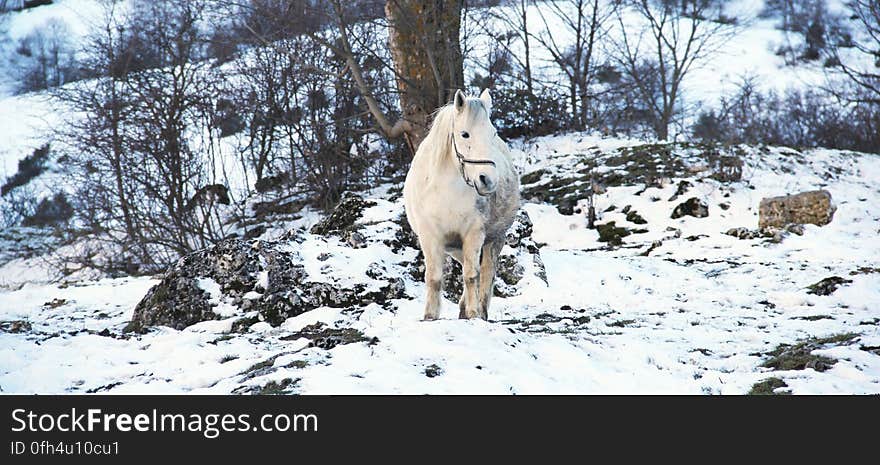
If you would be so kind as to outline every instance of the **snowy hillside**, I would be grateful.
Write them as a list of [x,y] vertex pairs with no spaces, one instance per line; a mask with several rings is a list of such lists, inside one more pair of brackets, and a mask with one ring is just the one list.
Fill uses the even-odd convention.
[[[312,234],[302,227],[285,246],[300,256],[310,282],[325,282],[342,289],[359,279],[369,287],[371,267],[405,283],[403,294],[382,303],[317,308],[272,326],[233,306],[211,282],[203,283],[220,318],[179,330],[159,328],[140,335],[122,332],[139,301],[158,280],[146,278],[107,279],[66,284],[29,284],[0,292],[0,384],[4,392],[385,393],[681,393],[742,394],[764,379],[777,378],[793,393],[880,393],[880,272],[878,192],[880,157],[823,150],[802,153],[787,149],[746,149],[743,181],[730,183],[715,182],[698,163],[688,161],[688,149],[676,149],[687,173],[649,184],[624,182],[595,197],[600,223],[613,222],[632,231],[617,248],[602,242],[580,214],[564,215],[548,203],[525,203],[547,282],[527,270],[512,296],[494,298],[488,322],[458,320],[454,303],[445,299],[439,322],[421,322],[424,285],[406,271],[417,250],[394,244],[403,205],[395,189],[380,189],[364,195],[375,203],[355,223],[365,242],[354,247],[341,237]],[[606,169],[627,178],[643,174],[625,156],[639,150],[658,150],[635,142],[574,135],[540,138],[517,151],[526,185],[547,183],[576,166],[604,156]],[[755,228],[761,197],[819,188],[830,190],[838,207],[832,223],[822,227],[807,225],[802,235],[786,234],[779,243],[769,239],[739,239],[723,233],[734,227]],[[708,205],[708,217],[669,218],[674,207],[692,196]],[[807,287],[833,275],[848,280],[829,295],[813,295]],[[682,180],[691,183],[670,202]]]
[[[50,227],[0,226],[0,393],[469,394],[639,393],[700,394],[879,394],[880,382],[880,155],[834,150],[683,142],[688,124],[737,90],[744,77],[754,77],[761,90],[814,89],[827,81],[821,61],[789,63],[777,51],[796,39],[778,29],[779,18],[761,16],[764,0],[726,1],[725,12],[739,27],[720,50],[692,69],[683,82],[682,123],[666,141],[637,140],[591,132],[568,132],[510,141],[521,178],[522,207],[501,256],[502,267],[487,321],[457,319],[461,276],[448,277],[439,321],[422,322],[425,291],[423,260],[403,215],[402,174],[378,167],[371,188],[351,188],[335,211],[322,212],[291,185],[278,195],[252,185],[239,132],[204,141],[197,127],[184,134],[194,152],[212,159],[212,175],[196,189],[220,181],[233,199],[214,213],[225,228],[217,244],[181,258],[168,272],[147,277],[108,273],[63,261],[92,239],[80,230],[69,237]],[[36,202],[73,187],[65,169],[65,143],[57,128],[80,115],[63,107],[46,91],[19,93],[20,41],[58,19],[68,26],[72,43],[79,44],[101,14],[98,0],[55,0],[54,4],[6,14],[0,28],[0,142],[0,184],[5,184],[48,142],[52,155],[40,172],[0,198],[1,222],[22,195]],[[765,198],[818,190],[829,192],[834,205],[831,223],[759,229],[759,204]],[[566,83],[546,49],[531,44],[537,81]],[[533,34],[553,32],[562,45],[570,40],[558,17],[542,17],[534,4],[527,13]],[[467,83],[484,66],[485,36],[474,41],[464,65]],[[467,12],[466,28],[501,29],[497,17],[477,8]],[[229,79],[242,56],[211,69]],[[844,14],[844,0],[828,0],[829,14]],[[590,200],[596,213],[595,228],[588,227]],[[622,13],[621,23],[639,21],[631,11]],[[386,147],[373,133],[364,145]],[[510,52],[524,53],[518,42]]]

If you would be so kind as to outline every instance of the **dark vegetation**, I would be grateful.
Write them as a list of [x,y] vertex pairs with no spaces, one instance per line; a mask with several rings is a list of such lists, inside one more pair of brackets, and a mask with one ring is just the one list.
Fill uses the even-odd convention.
[[837,360],[823,355],[814,354],[813,351],[834,346],[850,344],[859,336],[854,333],[844,333],[821,338],[811,338],[792,344],[781,344],[775,349],[763,354],[767,357],[762,365],[763,367],[778,371],[782,371],[812,369],[818,372],[822,372],[827,370],[837,363]]

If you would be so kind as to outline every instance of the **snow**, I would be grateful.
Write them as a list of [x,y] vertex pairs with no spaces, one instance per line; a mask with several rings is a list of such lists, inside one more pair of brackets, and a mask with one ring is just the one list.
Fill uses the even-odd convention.
[[[234,317],[202,323],[180,331],[160,327],[142,335],[120,335],[136,304],[157,279],[129,278],[83,281],[68,285],[32,284],[0,291],[0,321],[25,320],[33,326],[31,333],[0,333],[0,386],[4,392],[227,393],[292,378],[292,392],[311,394],[397,393],[422,394],[648,393],[743,394],[755,383],[772,376],[783,379],[794,394],[880,393],[880,357],[860,348],[880,343],[880,273],[849,274],[860,267],[880,267],[879,156],[815,149],[795,158],[790,149],[770,148],[764,156],[748,158],[746,181],[727,184],[696,176],[689,179],[694,186],[680,199],[670,202],[675,182],[637,194],[637,186],[612,187],[596,198],[597,212],[613,205],[630,205],[648,221],[646,233],[627,236],[622,248],[606,250],[580,215],[566,216],[547,204],[526,204],[549,282],[525,278],[519,296],[493,299],[489,322],[457,320],[457,304],[444,299],[439,322],[422,322],[424,284],[402,275],[413,299],[394,300],[389,309],[374,303],[353,311],[323,307],[290,319],[274,328],[261,321],[240,334],[230,332]],[[359,249],[308,234],[302,244],[291,242],[289,248],[302,256],[310,279],[348,285],[372,263],[392,265],[414,259],[416,250],[405,249],[396,254],[380,242],[391,233],[388,222],[402,211],[402,201],[379,197],[361,220],[365,237],[378,238]],[[734,238],[721,233],[732,227],[757,225],[756,209],[761,197],[820,187],[830,190],[839,208],[829,226],[807,226],[803,236],[790,235],[780,244]],[[572,134],[539,139],[514,146],[524,172],[566,165],[560,152],[589,154],[634,142]],[[761,367],[765,353],[780,344],[850,332],[859,334],[851,343],[825,347],[814,352],[839,360],[829,370],[771,371]],[[341,344],[329,350],[309,345],[308,338],[284,338],[319,322],[329,328],[352,328],[377,341]],[[708,218],[668,218],[673,206],[691,195],[703,199],[711,210]],[[833,274],[854,280],[827,297],[807,294],[805,287]],[[211,279],[199,283],[223,312],[219,288]],[[619,208],[599,218],[628,225]],[[663,242],[647,256],[639,255],[657,239]],[[665,231],[670,225],[683,231],[678,239]],[[440,370],[436,377],[425,376],[428,366]],[[839,175],[825,176],[831,166],[841,168]],[[722,201],[731,205],[726,212],[718,207]]]
[[[236,393],[286,379],[293,379],[292,392],[307,394],[489,394],[620,393],[741,394],[768,377],[783,378],[792,394],[880,393],[880,356],[861,347],[880,347],[880,272],[851,274],[861,267],[880,268],[880,156],[819,149],[801,153],[786,148],[744,148],[749,156],[742,181],[726,185],[694,173],[688,193],[670,202],[680,178],[665,180],[660,187],[614,186],[594,199],[601,220],[649,231],[624,237],[623,247],[609,250],[580,214],[563,216],[552,204],[526,203],[547,276],[547,284],[528,269],[517,296],[492,299],[489,322],[457,320],[457,304],[443,299],[440,321],[422,322],[424,284],[402,273],[408,294],[415,297],[355,309],[319,308],[289,319],[276,328],[258,321],[238,333],[230,332],[239,310],[223,298],[219,285],[211,279],[198,280],[221,319],[200,323],[181,331],[158,327],[143,335],[122,333],[136,305],[159,279],[152,277],[103,278],[85,274],[62,276],[47,256],[24,257],[0,263],[0,322],[26,321],[32,329],[18,333],[0,330],[0,393]],[[727,44],[723,53],[693,71],[685,82],[688,104],[712,106],[745,75],[755,75],[762,87],[807,89],[823,82],[824,73],[814,65],[786,66],[773,52],[784,40],[773,19],[756,19],[762,0],[728,1],[728,11],[751,21]],[[416,258],[416,249],[394,251],[376,239],[355,250],[342,240],[305,234],[303,243],[290,242],[289,250],[302,258],[309,281],[351,286],[376,262],[393,271]],[[755,228],[761,198],[820,188],[830,190],[839,209],[827,226],[805,226],[804,236],[790,235],[777,245],[760,239],[740,240],[722,233],[733,227]],[[11,97],[8,79],[0,87],[0,178],[14,174],[19,160],[52,138],[50,129],[61,117],[42,92]],[[571,173],[585,157],[605,154],[644,142],[568,133],[515,142],[512,148],[520,172]],[[761,366],[765,353],[781,344],[846,333],[858,334],[850,343],[826,346],[814,352],[839,360],[828,370],[771,371]],[[98,14],[93,0],[56,0],[55,5],[10,15],[8,47],[52,17],[62,17],[80,37]],[[363,212],[361,233],[370,239],[392,236],[391,220],[402,212],[402,204],[385,185],[369,193],[376,205]],[[326,349],[313,346],[307,338],[286,338],[318,323],[330,328],[354,328],[375,342],[357,342]],[[709,205],[709,218],[669,218],[675,204],[694,196]],[[276,225],[261,237],[273,240],[292,228],[306,228],[319,219],[318,212],[305,208],[299,221]],[[831,275],[853,280],[827,297],[808,294],[805,287]],[[54,173],[38,178],[30,188],[47,193],[64,181]],[[633,225],[620,210],[628,205],[648,221],[646,226]],[[222,140],[220,153],[235,152],[232,140]],[[370,291],[382,285],[380,280],[360,280]],[[535,47],[532,55],[546,66],[548,57]],[[440,374],[428,377],[425,370],[435,365]],[[233,172],[234,185],[245,182]],[[268,275],[259,280],[266,289]]]
[[[217,282],[210,278],[199,278],[196,282],[200,289],[208,293],[210,296],[209,302],[212,307],[214,312],[221,317],[230,317],[236,315],[238,311],[237,307],[227,301],[223,297],[220,286]],[[229,325],[224,326],[227,332],[230,330],[232,321],[229,321]]]

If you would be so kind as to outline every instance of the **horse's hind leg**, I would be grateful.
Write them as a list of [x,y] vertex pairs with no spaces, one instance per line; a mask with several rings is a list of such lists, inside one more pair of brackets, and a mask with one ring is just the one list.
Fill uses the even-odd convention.
[[420,237],[420,245],[425,257],[425,280],[427,291],[424,320],[434,320],[438,318],[440,306],[440,294],[442,283],[444,256],[444,251],[442,245],[437,241],[423,240]]
[[480,280],[480,317],[487,321],[488,317],[488,308],[494,292],[494,284],[496,273],[497,259],[503,246],[504,242],[501,241],[487,242],[483,247],[481,253]]
[[[465,309],[466,303],[466,295],[464,291],[462,291],[458,304],[459,306],[459,318],[463,319],[467,318]],[[463,261],[464,261],[461,249],[455,249],[447,251],[459,264],[463,266]]]

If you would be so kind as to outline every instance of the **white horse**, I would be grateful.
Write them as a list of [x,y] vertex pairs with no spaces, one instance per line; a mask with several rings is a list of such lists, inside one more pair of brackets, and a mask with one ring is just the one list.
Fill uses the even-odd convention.
[[452,102],[436,111],[430,131],[419,147],[407,175],[403,191],[407,220],[418,237],[425,260],[425,277],[427,295],[424,317],[428,321],[438,318],[445,252],[462,264],[463,292],[459,305],[459,318],[488,318],[488,306],[493,292],[497,258],[504,244],[507,232],[519,207],[519,179],[506,143],[500,138],[490,120],[492,99],[485,89],[479,98],[468,97],[459,89]]

